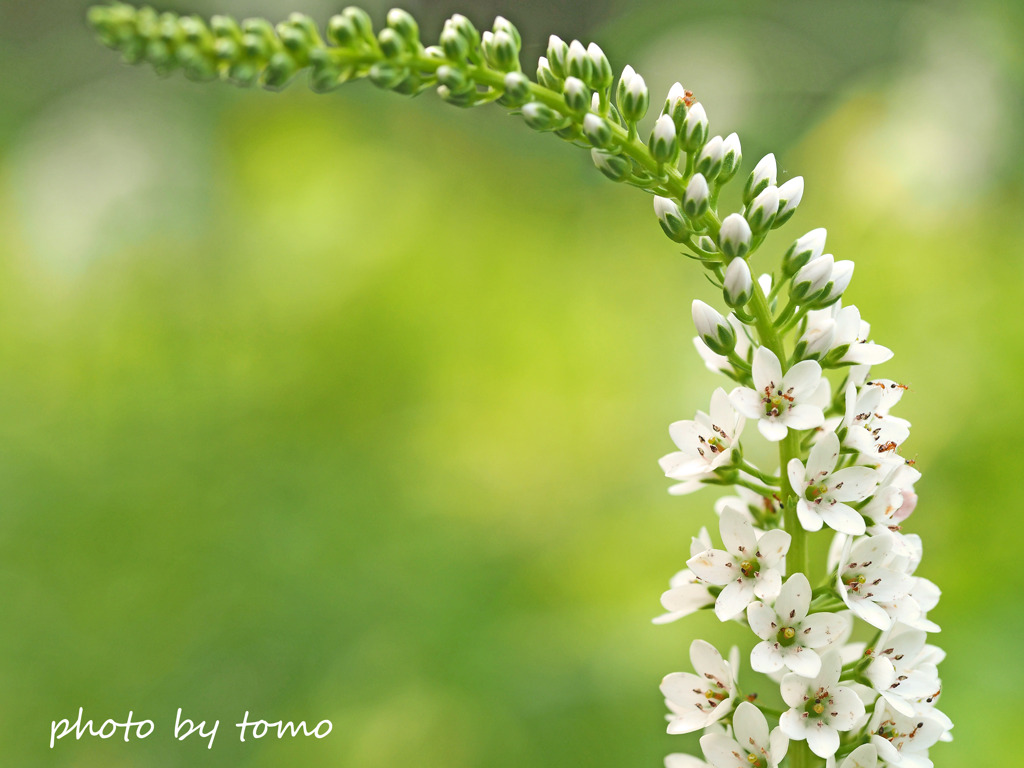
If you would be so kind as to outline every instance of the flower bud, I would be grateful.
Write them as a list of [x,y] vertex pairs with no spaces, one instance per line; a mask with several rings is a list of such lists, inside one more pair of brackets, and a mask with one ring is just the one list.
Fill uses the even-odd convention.
[[591,64],[586,49],[579,40],[573,40],[570,44],[566,60],[566,68],[567,74],[579,78],[585,82],[590,79],[591,69]]
[[739,167],[742,159],[741,147],[739,138],[736,133],[732,133],[723,140],[723,160],[722,167],[717,176],[717,180],[720,185],[724,184],[733,178]]
[[698,335],[705,344],[714,352],[721,355],[726,355],[735,348],[736,341],[735,332],[722,315],[705,303],[699,300],[694,300],[692,306],[692,316]]
[[815,308],[823,308],[831,305],[840,299],[851,281],[854,270],[854,262],[849,260],[835,262],[823,297],[814,303]]
[[293,58],[283,51],[279,51],[272,55],[263,74],[263,81],[266,86],[272,88],[282,87],[294,74],[298,68]]
[[521,112],[527,125],[537,131],[550,131],[564,127],[566,121],[564,116],[542,103],[534,101],[523,106]]
[[689,153],[695,152],[701,148],[708,138],[708,118],[702,105],[698,102],[691,106],[684,117],[679,136],[682,148]]
[[578,78],[570,76],[565,79],[563,90],[563,94],[566,105],[569,110],[576,114],[581,114],[587,111],[590,101],[590,92],[585,83]]
[[457,62],[464,62],[469,50],[468,44],[464,37],[454,28],[446,25],[441,34],[439,41],[446,57]]
[[758,233],[765,231],[770,227],[777,214],[779,207],[779,191],[777,187],[769,186],[756,196],[747,208],[746,218],[753,232]]
[[591,42],[587,48],[587,56],[590,62],[591,73],[588,83],[595,91],[602,91],[610,87],[614,80],[614,75],[609,61],[601,48],[595,43]]
[[[466,43],[471,55],[476,55],[475,52],[481,43],[481,37],[479,32],[469,19],[461,14],[454,14],[445,24],[445,28],[451,28],[464,39]],[[351,9],[346,9],[346,12]]]
[[379,88],[386,89],[391,89],[396,87],[405,79],[408,74],[408,70],[404,67],[392,62],[382,61],[378,61],[371,66],[367,76],[370,81]]
[[686,91],[680,83],[676,82],[671,86],[661,113],[666,114],[671,116],[678,132],[682,125],[687,111],[686,100]]
[[612,180],[620,182],[629,178],[632,172],[632,162],[627,158],[609,153],[595,148],[591,152],[592,160],[597,168],[607,177]]
[[793,283],[790,295],[793,300],[799,302],[808,302],[816,297],[831,281],[834,260],[832,254],[825,254],[809,262],[797,272],[793,279]]
[[740,309],[749,302],[753,294],[753,287],[752,276],[748,264],[745,259],[737,258],[731,261],[725,272],[723,285],[725,301],[733,308]]
[[567,76],[566,63],[569,47],[561,38],[556,35],[550,35],[548,45],[546,52],[546,57],[549,67],[556,77],[563,79]]
[[649,149],[652,156],[658,163],[670,163],[678,157],[678,147],[676,136],[675,127],[670,116],[662,115],[657,121],[651,135],[649,143]]
[[660,224],[666,235],[675,242],[683,242],[690,235],[678,205],[672,199],[659,196],[654,196],[654,209]]
[[742,199],[745,205],[750,203],[754,198],[768,187],[776,185],[777,175],[777,169],[774,154],[768,154],[758,162],[748,179],[745,186]]
[[695,243],[698,249],[704,252],[713,254],[719,252],[718,246],[712,238],[706,235],[702,235],[697,238]]
[[356,29],[349,18],[339,14],[330,18],[327,27],[327,36],[330,41],[339,46],[347,48],[356,40],[357,36]]
[[507,34],[512,40],[517,52],[521,49],[522,41],[519,30],[507,19],[501,16],[497,16],[492,26],[492,30],[496,36],[500,32]]
[[626,65],[619,79],[616,89],[616,100],[617,104],[621,105],[625,99],[625,91],[629,83],[636,74],[634,69],[630,65]]
[[690,220],[697,221],[706,213],[709,207],[709,188],[705,177],[700,173],[696,173],[689,181],[682,202],[683,211]]
[[518,58],[519,50],[513,37],[503,29],[496,32],[484,32],[482,44],[486,59],[497,69],[504,72],[518,70],[519,64]]
[[544,87],[554,91],[562,91],[563,81],[560,77],[556,76],[550,66],[547,58],[543,56],[538,58],[537,82]]
[[441,65],[436,71],[436,77],[438,83],[447,87],[450,93],[455,94],[465,93],[475,87],[474,81],[470,79],[466,71],[459,68],[448,65]]
[[378,42],[381,53],[386,59],[395,59],[401,54],[405,47],[405,43],[401,36],[394,30],[386,26],[378,32]]
[[816,259],[822,254],[825,245],[826,233],[825,228],[817,228],[797,239],[789,248],[783,258],[782,267],[784,276],[788,277],[792,276],[811,260]]
[[582,123],[582,130],[587,139],[594,147],[601,148],[608,148],[612,143],[613,135],[609,123],[603,118],[598,115],[591,112],[586,114]]
[[526,102],[530,95],[530,81],[528,77],[520,72],[508,72],[504,78],[505,98],[505,102],[511,106],[519,106]]
[[627,83],[623,94],[623,98],[619,105],[620,112],[627,122],[636,123],[646,114],[649,104],[649,92],[642,76],[634,74]]
[[751,229],[746,219],[738,213],[733,213],[726,217],[722,222],[719,234],[719,245],[721,252],[731,259],[744,257],[749,250],[752,238]]
[[711,180],[716,178],[721,170],[723,165],[724,153],[724,142],[721,136],[713,136],[703,147],[694,166],[695,170],[703,174],[706,179]]
[[401,9],[395,8],[389,11],[386,17],[386,25],[397,33],[408,44],[412,44],[418,42],[419,38],[419,30],[418,25],[414,18],[407,12]]
[[772,227],[777,228],[790,219],[801,201],[804,189],[804,182],[802,177],[796,177],[787,181],[778,188],[780,204],[779,210]]

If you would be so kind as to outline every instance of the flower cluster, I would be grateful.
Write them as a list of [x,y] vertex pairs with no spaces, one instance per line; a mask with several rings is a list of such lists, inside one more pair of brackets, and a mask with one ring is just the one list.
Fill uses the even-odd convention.
[[[279,88],[305,68],[315,91],[328,91],[357,78],[408,96],[431,88],[452,105],[466,107],[495,102],[520,115],[528,126],[589,149],[596,168],[610,179],[639,187],[654,196],[654,210],[663,232],[706,270],[728,308],[726,316],[701,300],[693,302],[694,344],[708,369],[733,381],[712,394],[708,410],[669,427],[676,449],[659,462],[675,494],[689,494],[709,485],[732,486],[736,494],[716,502],[721,549],[704,529],[692,541],[687,567],[672,578],[657,623],[668,623],[705,608],[751,630],[749,668],[778,690],[779,710],[752,703],[773,697],[739,690],[741,654],[734,649],[726,658],[706,641],[694,640],[689,653],[694,672],[673,672],[662,682],[671,733],[706,731],[699,741],[705,760],[677,753],[666,758],[667,768],[879,768],[930,768],[929,749],[949,737],[952,722],[938,709],[941,650],[926,641],[938,628],[927,616],[940,598],[937,586],[915,573],[922,555],[921,540],[900,527],[918,504],[914,487],[921,474],[900,455],[911,424],[892,413],[907,388],[897,381],[871,377],[870,369],[891,359],[892,351],[870,340],[870,328],[854,305],[842,305],[855,265],[825,252],[826,231],[817,228],[794,240],[775,269],[754,278],[753,258],[770,233],[792,219],[804,196],[801,176],[779,182],[776,159],[769,154],[757,162],[740,192],[741,210],[719,215],[719,193],[739,172],[742,156],[738,135],[711,135],[706,111],[690,91],[675,83],[662,103],[653,102],[644,78],[628,65],[617,79],[600,46],[551,37],[532,79],[522,71],[520,32],[503,17],[482,33],[462,14],[449,18],[436,45],[422,45],[416,21],[405,11],[393,9],[377,31],[365,11],[351,7],[330,19],[323,37],[311,19],[298,13],[275,27],[264,20],[198,19],[115,3],[90,9],[89,18],[103,43],[122,52],[128,63],[148,62],[163,74],[180,68],[189,78]],[[758,468],[746,458],[740,438],[756,433],[779,454],[775,471]],[[807,537],[828,529],[833,537],[827,561],[812,578]],[[659,111],[646,144],[638,126],[653,105]]]
[[[706,195],[707,179],[697,170],[713,139],[687,150],[687,191],[677,198],[656,197],[654,209],[664,230],[706,268],[729,310],[726,316],[702,301],[693,301],[694,344],[709,369],[735,381],[732,391],[715,390],[708,413],[669,426],[677,450],[660,459],[674,495],[692,493],[707,485],[734,486],[739,494],[716,503],[723,549],[716,548],[704,530],[691,547],[687,569],[676,575],[661,600],[668,612],[654,621],[662,624],[711,606],[719,620],[744,624],[759,640],[749,654],[749,668],[777,688],[786,709],[769,717],[750,702],[762,700],[763,689],[743,695],[738,686],[741,661],[735,648],[727,661],[706,641],[694,641],[690,656],[696,673],[669,674],[661,685],[669,710],[669,733],[705,731],[700,743],[706,762],[680,754],[668,756],[666,767],[761,768],[820,766],[930,768],[929,748],[949,736],[952,723],[936,706],[942,687],[936,670],[943,651],[927,643],[927,633],[940,630],[927,614],[938,603],[939,589],[916,572],[922,550],[920,538],[900,528],[917,504],[914,487],[921,474],[899,454],[911,424],[891,413],[908,387],[893,380],[870,377],[870,368],[890,360],[892,351],[869,340],[870,328],[854,305],[842,306],[854,265],[825,253],[826,231],[818,228],[792,242],[776,272],[754,279],[750,260],[770,231],[792,215],[804,189],[799,177],[778,185],[775,157],[763,157],[745,182],[742,210],[719,219],[713,205],[695,207],[687,198]],[[761,438],[778,449],[778,469],[766,472],[746,461],[742,441],[753,421]],[[807,553],[807,536],[828,529],[832,537],[829,557],[812,580]],[[868,643],[852,641],[859,626],[872,635]]]

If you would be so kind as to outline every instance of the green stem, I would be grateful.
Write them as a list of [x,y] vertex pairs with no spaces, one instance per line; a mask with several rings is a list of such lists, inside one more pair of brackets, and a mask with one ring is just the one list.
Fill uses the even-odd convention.
[[[787,558],[787,573],[801,572],[808,573],[806,540],[806,535],[796,515],[796,497],[788,476],[787,467],[791,459],[800,457],[799,437],[795,429],[789,429],[786,436],[779,444],[780,477],[781,481],[781,497],[784,513],[784,530],[791,535],[791,543]],[[754,291],[750,306],[762,344],[772,351],[783,364],[787,360],[783,340],[773,321],[772,315],[765,295],[758,282],[754,280],[753,287]]]

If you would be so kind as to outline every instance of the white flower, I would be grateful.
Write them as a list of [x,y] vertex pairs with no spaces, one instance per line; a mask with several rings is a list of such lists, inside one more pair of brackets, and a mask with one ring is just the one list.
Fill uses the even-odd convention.
[[887,567],[886,563],[893,546],[893,538],[886,533],[858,539],[838,562],[837,586],[841,598],[852,611],[865,621],[878,629],[887,630],[892,626],[893,621],[884,605],[897,603],[908,595],[912,586],[911,579],[906,574]]
[[673,712],[667,730],[671,734],[687,733],[702,729],[719,720],[732,710],[735,694],[735,671],[732,664],[726,662],[715,648],[703,640],[694,640],[690,648],[690,658],[696,674],[677,672],[666,676],[661,683],[660,690],[666,698],[666,703]]
[[852,535],[862,535],[865,531],[866,525],[861,514],[845,502],[858,502],[867,499],[877,486],[878,472],[873,468],[862,466],[853,466],[834,471],[840,456],[840,442],[836,433],[828,433],[811,447],[806,466],[798,459],[792,459],[787,466],[788,476],[794,492],[798,495],[797,512],[802,527],[809,531],[819,531],[824,523],[835,530]]
[[718,468],[730,460],[746,420],[734,410],[724,389],[718,388],[712,395],[709,415],[699,410],[694,420],[677,421],[670,425],[669,434],[679,450],[660,458],[659,464],[667,477],[677,480],[685,480],[713,475]]
[[730,399],[737,410],[747,418],[757,419],[760,432],[768,441],[777,442],[785,438],[789,428],[800,430],[821,426],[824,420],[822,406],[814,402],[821,380],[821,369],[816,361],[801,361],[788,370],[783,377],[780,361],[772,351],[762,346],[754,353],[752,369],[754,388],[737,387],[730,394]]
[[862,320],[858,309],[854,306],[843,307],[840,301],[827,308],[808,312],[805,329],[798,342],[798,351],[803,344],[802,357],[820,359],[834,350],[840,363],[875,365],[883,363],[892,358],[893,354],[888,348],[867,341],[871,327]]
[[[839,766],[839,768],[877,768],[877,755],[876,748],[871,744],[865,744],[860,746],[848,755]],[[834,755],[826,760],[826,768],[836,768]]]
[[926,647],[926,633],[918,630],[908,630],[900,633],[887,642],[885,648],[873,654],[872,660],[865,671],[865,675],[873,687],[893,710],[908,717],[913,716],[918,708],[918,703],[929,699],[936,700],[941,692],[941,682],[938,675],[937,664],[942,657],[941,650],[930,646]]
[[902,768],[932,768],[933,764],[926,751],[944,736],[945,729],[938,721],[924,714],[903,715],[879,701],[868,725],[868,731],[871,735],[871,743],[877,750],[880,759],[887,763],[896,763]]
[[898,448],[909,436],[909,421],[889,415],[889,409],[897,403],[906,387],[889,380],[880,379],[866,382],[859,391],[851,381],[845,393],[846,407],[842,425],[846,430],[844,444],[863,454],[866,459],[874,463],[884,463],[889,462],[904,463],[897,453]]
[[793,740],[806,740],[812,752],[820,757],[826,758],[835,754],[840,744],[839,732],[852,730],[865,713],[865,706],[855,692],[848,687],[840,686],[841,662],[839,655],[834,651],[823,655],[820,673],[811,679],[792,673],[786,675],[782,680],[781,689],[782,697],[790,709],[783,713],[780,719],[780,728]]
[[762,712],[750,702],[741,702],[733,715],[733,728],[735,739],[723,734],[707,734],[700,739],[701,748],[712,768],[776,768],[788,751],[789,739],[778,727],[769,732],[768,722]]
[[715,603],[715,613],[721,621],[726,621],[742,613],[755,596],[764,600],[772,600],[777,596],[781,587],[782,558],[788,550],[791,540],[790,534],[778,529],[767,532],[758,540],[751,523],[741,512],[728,507],[721,513],[720,530],[722,539],[727,551],[709,549],[691,558],[686,564],[701,580],[713,585],[724,586]]
[[909,554],[909,547],[901,533],[901,523],[915,510],[918,498],[912,486],[920,479],[920,472],[911,466],[902,463],[892,465],[888,473],[880,483],[880,487],[871,500],[861,508],[861,514],[873,522],[868,529],[869,534],[888,532],[894,537],[894,554]]
[[842,613],[817,613],[807,617],[812,591],[805,574],[796,571],[783,585],[773,607],[758,601],[750,604],[747,609],[748,624],[762,641],[751,650],[750,665],[756,671],[766,673],[776,672],[784,667],[804,677],[813,678],[819,673],[821,665],[820,655],[814,649],[826,648],[836,639],[845,635],[849,623]]

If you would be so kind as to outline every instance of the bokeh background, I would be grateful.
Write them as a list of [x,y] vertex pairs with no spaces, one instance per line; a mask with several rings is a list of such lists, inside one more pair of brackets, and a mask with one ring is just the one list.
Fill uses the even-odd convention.
[[[13,766],[326,766],[389,767],[653,766],[694,740],[664,735],[660,677],[688,667],[687,645],[698,634],[724,645],[749,638],[706,615],[668,626],[650,625],[669,577],[685,563],[690,535],[713,520],[713,492],[671,499],[655,460],[671,449],[666,426],[704,406],[715,381],[691,350],[690,299],[712,295],[695,267],[659,232],[648,197],[600,177],[583,152],[531,131],[496,107],[460,112],[428,94],[411,101],[361,83],[318,97],[299,83],[279,95],[158,77],[93,44],[79,0],[0,0],[0,698],[0,763]],[[763,152],[776,151],[782,176],[805,176],[806,201],[777,243],[826,225],[831,251],[858,264],[849,296],[897,357],[878,371],[911,386],[898,411],[916,424],[907,450],[923,473],[918,511],[907,526],[925,537],[923,573],[942,586],[943,708],[956,720],[955,741],[932,752],[938,766],[1001,764],[1017,750],[1021,706],[1020,445],[1024,280],[1021,159],[1024,14],[1019,3],[831,2],[420,2],[410,6],[432,39],[449,13],[463,11],[482,27],[500,12],[520,24],[532,62],[550,33],[600,42],[618,69],[631,62],[659,94],[679,78],[706,104],[715,133],[741,132],[746,172]],[[98,718],[151,717],[158,731],[144,742],[85,740],[48,749],[50,721],[78,714]],[[271,17],[305,9],[322,22],[340,6],[318,0],[174,0],[166,9]],[[334,722],[329,738],[239,744],[234,724],[247,709],[254,718]],[[223,721],[214,748],[169,736],[178,706],[191,718]],[[366,3],[379,22],[386,6]]]

